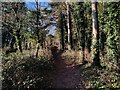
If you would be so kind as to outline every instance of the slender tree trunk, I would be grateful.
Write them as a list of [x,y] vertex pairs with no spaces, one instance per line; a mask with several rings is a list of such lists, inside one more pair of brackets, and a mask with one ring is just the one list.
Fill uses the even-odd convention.
[[21,40],[20,36],[21,38],[20,31],[22,26],[20,22],[21,22],[19,17],[18,16],[18,5],[16,5],[16,7],[14,9],[16,16],[16,22],[17,24],[19,21],[19,26],[17,27],[19,27],[16,32],[16,40],[17,46],[19,49],[21,53],[22,51],[22,45]]
[[37,37],[38,41],[37,46],[36,57],[38,57],[39,51],[40,46],[39,48],[40,43],[40,39],[39,30],[38,26],[39,28],[39,5],[37,0],[36,2],[36,4],[37,8],[36,6],[37,10],[37,20],[36,21],[37,25],[36,30],[37,28]]
[[[68,33],[67,20],[65,18],[65,14],[63,17],[64,17],[64,22],[63,20],[64,24],[64,28],[65,32],[66,33]],[[66,34],[65,35],[64,37],[65,49],[69,48],[68,47],[66,43],[68,43],[68,38],[67,34]]]
[[28,42],[26,40],[25,45],[25,50],[28,50]]
[[17,30],[16,35],[17,33],[16,37],[17,35],[18,45],[20,52],[22,52],[22,45],[20,35],[21,37],[20,32],[21,24],[19,30]]
[[69,9],[69,21],[70,33],[70,45],[72,50],[73,48],[73,43],[72,30],[72,22],[71,18],[72,20],[70,11]]
[[14,45],[16,41],[15,39],[16,38],[12,36],[12,39],[10,44],[10,48],[11,50],[14,49]]
[[67,27],[68,31],[68,50],[71,50],[71,47],[70,42],[71,44],[70,39],[71,41],[70,36],[71,35],[70,32],[71,34],[70,27],[70,9],[69,4],[70,3],[66,2],[67,8],[67,25],[68,29]]
[[60,16],[60,22],[61,34],[61,38],[62,50],[64,50],[64,45],[65,47],[64,42],[64,31],[63,22],[64,24],[63,19],[63,15],[61,11]]
[[92,43],[93,47],[92,51],[93,49],[93,61],[92,65],[95,66],[102,66],[100,65],[100,61],[99,54],[100,54],[99,49],[99,27],[98,16],[97,3],[98,2],[92,2],[92,22],[93,32],[93,36],[92,41],[93,39]]

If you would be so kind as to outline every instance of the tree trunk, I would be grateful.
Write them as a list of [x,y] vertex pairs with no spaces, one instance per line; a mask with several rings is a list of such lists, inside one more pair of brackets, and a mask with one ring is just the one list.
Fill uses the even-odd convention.
[[93,48],[92,47],[93,53],[93,61],[92,65],[95,66],[102,66],[100,64],[99,51],[99,28],[98,15],[97,6],[97,2],[92,2],[92,20],[93,34],[92,42]]
[[64,50],[64,45],[65,47],[64,42],[64,31],[63,22],[64,24],[63,19],[63,15],[61,11],[60,16],[60,22],[61,34],[61,40],[62,50]]
[[[80,41],[81,41],[82,57],[83,60],[82,61],[84,64],[86,61],[85,61],[85,34],[87,33],[85,32],[85,16],[84,16],[84,10],[83,7],[85,7],[83,6],[83,2],[79,2],[80,8],[81,10],[79,12],[80,23],[77,24],[79,25],[80,27],[79,27],[79,30],[80,30],[80,37],[82,37],[80,38],[81,40]],[[82,9],[81,8],[82,8]],[[79,24],[80,24],[80,25]]]
[[14,45],[16,41],[14,36],[12,36],[12,39],[10,44],[10,48],[11,50],[14,49]]
[[[18,44],[20,52],[22,52],[22,47],[21,40],[20,35],[21,37],[20,32],[20,28],[18,31],[17,29],[16,35],[17,33],[16,37],[17,35]],[[20,27],[21,28],[21,24]]]
[[36,57],[38,57],[39,51],[40,46],[39,48],[40,43],[40,39],[39,30],[38,26],[39,28],[39,5],[37,0],[36,2],[37,8],[36,6],[37,10],[37,20],[36,21],[37,25],[36,30],[37,28],[37,36],[38,42],[37,46]]
[[70,34],[71,36],[70,32],[71,34],[70,27],[70,9],[69,4],[70,3],[66,2],[67,8],[67,23],[68,35],[68,50],[71,50],[71,44],[70,46],[71,43]]

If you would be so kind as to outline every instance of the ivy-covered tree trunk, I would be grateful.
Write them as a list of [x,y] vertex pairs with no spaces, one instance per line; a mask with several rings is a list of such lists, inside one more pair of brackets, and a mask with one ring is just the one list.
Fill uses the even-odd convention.
[[93,54],[92,52],[93,56],[93,61],[92,65],[95,66],[102,66],[100,64],[100,60],[99,55],[100,57],[99,53],[100,55],[99,48],[99,27],[98,16],[97,3],[98,2],[92,2],[92,24],[93,30],[92,35],[93,33],[92,42],[93,47],[92,45],[92,50]]
[[82,52],[82,58],[84,64],[85,62],[85,40],[86,30],[85,25],[86,27],[85,22],[86,22],[85,19],[85,11],[84,13],[85,7],[83,2],[80,2],[76,4],[75,7],[77,7],[74,11],[75,24],[77,35],[77,39],[79,44],[79,48]]
[[83,63],[85,63],[85,20],[84,11],[84,7],[83,2],[79,2],[80,9],[79,7],[80,11],[79,9],[79,19],[80,17],[79,21],[78,26],[79,24],[80,36],[80,47],[81,45],[82,55]]
[[15,35],[16,42],[17,46],[21,53],[22,51],[22,46],[21,35],[20,31],[21,33],[22,23],[21,17],[19,17],[19,14],[23,12],[19,11],[20,6],[22,9],[20,10],[25,10],[23,9],[24,5],[24,2],[23,4],[21,3],[22,4],[17,3],[13,9],[14,9],[15,13],[16,27],[17,27],[16,30],[17,28]]
[[120,27],[119,29],[120,25],[120,4],[118,3],[114,3],[110,2],[110,3],[105,4],[105,18],[104,18],[106,22],[104,28],[105,26],[105,31],[107,35],[107,41],[106,39],[107,49],[107,53],[108,51],[107,56],[108,62],[112,64],[113,65],[117,65],[115,64],[119,63],[119,58],[118,60],[119,54],[119,46],[118,48],[120,41],[119,43],[120,36],[119,38],[120,34]]
[[61,41],[62,49],[63,51],[65,46],[64,43],[64,29],[63,22],[64,24],[63,19],[64,18],[62,12],[60,14],[60,23],[61,35]]

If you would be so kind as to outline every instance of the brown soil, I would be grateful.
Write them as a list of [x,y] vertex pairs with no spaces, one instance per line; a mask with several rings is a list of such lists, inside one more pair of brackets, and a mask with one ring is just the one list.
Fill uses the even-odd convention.
[[78,63],[77,65],[72,62],[71,61],[71,65],[69,61],[69,65],[64,59],[63,60],[61,54],[63,53],[61,52],[60,52],[56,55],[55,62],[55,69],[56,69],[54,74],[53,77],[54,77],[53,82],[53,88],[72,88],[70,89],[74,88],[72,89],[75,90],[75,88],[79,88],[79,90],[84,90],[84,86],[82,82],[83,81],[80,75],[81,75],[82,71],[81,69],[80,71],[80,64],[81,66],[80,62],[78,66]]

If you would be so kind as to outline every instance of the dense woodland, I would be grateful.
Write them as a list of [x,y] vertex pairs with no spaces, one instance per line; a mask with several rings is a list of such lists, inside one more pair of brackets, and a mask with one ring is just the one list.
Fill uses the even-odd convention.
[[[2,51],[1,56],[2,54],[2,74],[1,78],[2,82],[2,90],[22,90],[26,88],[31,89],[36,88],[34,89],[40,88],[41,90],[45,88],[59,88],[63,89],[64,88],[84,90],[92,88],[93,90],[100,89],[120,88],[120,2],[48,2],[48,6],[41,6],[41,2],[35,0],[34,5],[34,9],[29,9],[26,5],[27,2],[2,2],[2,26],[1,30],[2,34],[2,48],[1,46]],[[51,30],[55,31],[54,35],[49,33]],[[55,29],[49,28],[51,27],[56,27]]]

